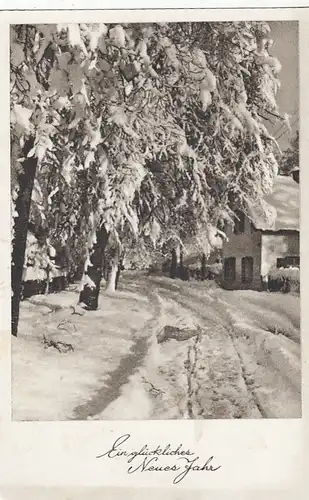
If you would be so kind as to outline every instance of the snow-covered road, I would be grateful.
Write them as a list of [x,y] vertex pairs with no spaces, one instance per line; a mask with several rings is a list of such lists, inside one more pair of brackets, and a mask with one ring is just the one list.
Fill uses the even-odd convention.
[[[125,273],[122,279],[120,291],[112,295],[102,292],[99,311],[72,316],[68,308],[76,299],[76,292],[68,291],[46,297],[35,298],[31,303],[25,301],[22,307],[20,337],[13,340],[13,418],[34,420],[85,419],[190,419],[233,418],[293,418],[301,416],[301,403],[300,322],[299,297],[289,295],[260,293],[251,291],[224,291],[211,282],[184,282],[161,277],[149,277],[141,274]],[[42,332],[51,340],[69,342],[74,348],[73,352],[61,353],[42,344]],[[171,338],[158,343],[157,336],[166,325],[179,328],[187,333],[180,339]],[[63,308],[47,315],[44,301],[62,304]]]
[[[286,330],[292,329],[291,339],[278,331],[274,333],[263,329],[263,325],[252,326],[252,318],[247,315],[248,305],[252,305],[249,294],[260,295],[253,292],[226,292],[212,286],[208,287],[200,283],[193,284],[157,278],[140,278],[139,283],[127,281],[125,290],[142,288],[143,292],[156,307],[156,319],[148,323],[143,331],[152,340],[147,354],[126,385],[121,388],[121,395],[94,418],[99,419],[120,418],[120,408],[125,418],[175,419],[182,418],[204,419],[209,418],[236,418],[299,417],[301,410],[300,383],[300,360],[299,329],[290,325],[288,318],[279,317]],[[155,334],[165,325],[196,329],[201,327],[201,333],[181,342],[173,339],[157,344]],[[269,316],[279,313],[270,309]],[[268,301],[272,302],[272,296],[268,295]],[[254,313],[259,309],[253,305]],[[245,304],[246,296],[250,303]],[[237,303],[237,298],[243,301]]]

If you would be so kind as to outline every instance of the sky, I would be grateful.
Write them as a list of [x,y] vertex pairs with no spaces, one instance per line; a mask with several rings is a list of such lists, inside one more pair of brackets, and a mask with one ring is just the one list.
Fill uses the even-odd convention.
[[[278,58],[282,66],[279,76],[281,83],[281,87],[277,97],[277,101],[279,106],[280,114],[287,113],[291,115],[292,136],[299,128],[299,92],[298,35],[298,22],[292,21],[282,21],[278,22],[269,22],[271,30],[271,37],[274,41],[271,51],[272,55]],[[282,127],[281,123],[276,123],[274,130],[276,139],[283,135],[278,141],[281,148],[286,149],[289,145],[289,141],[291,137],[290,132],[284,133],[286,127]]]

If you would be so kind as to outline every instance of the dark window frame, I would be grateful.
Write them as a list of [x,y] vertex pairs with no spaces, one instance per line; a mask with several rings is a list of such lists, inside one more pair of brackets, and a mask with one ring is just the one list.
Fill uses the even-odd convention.
[[235,281],[236,277],[236,258],[234,257],[224,258],[224,279],[228,281]]
[[279,268],[298,267],[300,267],[300,256],[284,256],[286,257],[278,258],[277,257],[276,267]]
[[[247,284],[248,284],[252,283],[253,279],[253,272],[254,260],[252,256],[246,256],[241,258],[241,279],[242,283]],[[249,273],[249,277],[247,276],[246,271],[247,270],[246,266],[246,262],[250,263],[250,268],[249,266],[250,271]]]

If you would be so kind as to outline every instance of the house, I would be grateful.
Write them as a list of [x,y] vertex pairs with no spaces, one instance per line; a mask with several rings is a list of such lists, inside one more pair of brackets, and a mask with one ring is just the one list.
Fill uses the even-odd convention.
[[293,169],[291,176],[278,175],[274,185],[273,193],[264,199],[272,214],[272,222],[266,222],[264,217],[253,210],[248,216],[242,213],[237,213],[234,226],[230,225],[225,229],[227,240],[223,242],[222,255],[223,259],[222,286],[228,289],[252,289],[259,290],[267,288],[268,276],[271,269],[284,267],[295,266],[299,267],[300,263],[299,233],[300,227],[299,213],[300,207],[299,169]]

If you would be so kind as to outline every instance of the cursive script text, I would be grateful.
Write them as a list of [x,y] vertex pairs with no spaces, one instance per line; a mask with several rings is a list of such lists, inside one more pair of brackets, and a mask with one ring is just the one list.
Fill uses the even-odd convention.
[[[207,460],[203,460],[188,448],[186,448],[181,444],[174,448],[170,443],[164,446],[158,445],[152,448],[145,444],[138,449],[134,450],[128,448],[127,444],[130,438],[130,434],[124,434],[115,440],[111,447],[106,451],[95,458],[101,458],[106,457],[110,459],[120,458],[124,458],[128,465],[127,474],[133,474],[139,472],[172,472],[177,473],[173,480],[173,484],[178,484],[191,472],[214,472],[220,469],[221,465],[214,464],[214,457],[210,456]],[[169,463],[166,463],[166,459],[169,459]]]

